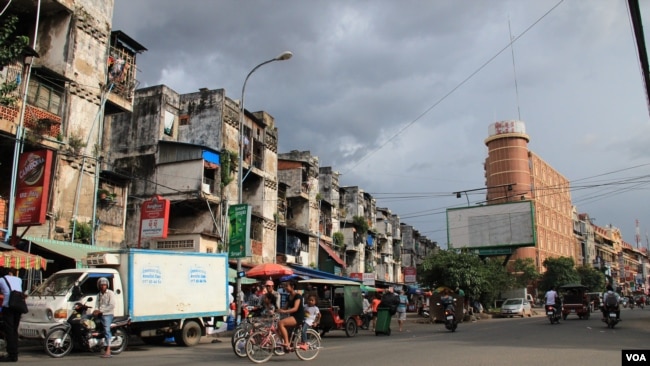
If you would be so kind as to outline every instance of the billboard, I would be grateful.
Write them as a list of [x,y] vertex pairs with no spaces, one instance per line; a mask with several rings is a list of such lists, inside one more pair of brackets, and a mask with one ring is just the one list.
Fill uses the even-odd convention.
[[163,238],[167,238],[170,210],[170,200],[164,199],[160,196],[156,195],[149,200],[145,201],[141,204],[140,221],[140,241],[143,239]]
[[22,226],[41,225],[45,223],[50,182],[53,154],[51,150],[40,150],[36,151],[26,152],[20,155],[18,166],[17,187],[14,214],[14,223],[15,227]]
[[531,201],[518,202],[462,208],[447,209],[447,227],[449,247],[458,248],[512,247],[535,246],[535,240],[533,205]]
[[239,258],[251,256],[250,228],[251,224],[251,215],[252,207],[248,204],[239,204],[228,207],[229,226],[228,247],[228,254],[230,258]]

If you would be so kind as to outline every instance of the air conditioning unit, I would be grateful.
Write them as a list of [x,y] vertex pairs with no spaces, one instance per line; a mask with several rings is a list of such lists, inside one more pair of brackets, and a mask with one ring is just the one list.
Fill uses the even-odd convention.
[[202,192],[206,194],[211,194],[210,184],[202,183],[201,188],[202,186]]
[[292,263],[295,264],[296,262],[296,256],[288,255],[286,255],[286,263],[288,264]]

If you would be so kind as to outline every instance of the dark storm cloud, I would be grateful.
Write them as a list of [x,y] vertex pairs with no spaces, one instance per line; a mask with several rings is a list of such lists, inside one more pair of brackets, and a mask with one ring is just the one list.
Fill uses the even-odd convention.
[[[433,239],[445,244],[444,208],[466,205],[466,199],[458,200],[451,192],[484,187],[483,163],[488,152],[483,142],[493,121],[521,118],[526,124],[531,149],[571,180],[593,176],[648,162],[648,112],[625,1],[485,0],[441,1],[301,1],[115,0],[114,29],[121,29],[149,49],[138,57],[138,78],[143,85],[165,84],[182,94],[202,88],[225,88],[228,96],[239,100],[244,77],[256,65],[288,49],[294,53],[293,59],[264,66],[247,83],[245,103],[248,110],[265,110],[277,119],[280,151],[309,150],[320,158],[321,166],[329,165],[343,173],[342,184],[357,185],[369,192],[450,192],[447,197],[378,201],[378,205],[408,216],[408,222]],[[621,228],[625,239],[632,242],[635,217],[650,227],[650,209],[639,205],[639,195],[647,195],[647,186],[626,192],[623,188],[586,200],[576,191],[578,209]],[[648,167],[635,169],[628,175],[645,175]],[[642,2],[642,13],[647,19],[650,7]],[[508,49],[510,37],[521,37]],[[512,51],[516,67],[516,93]]]

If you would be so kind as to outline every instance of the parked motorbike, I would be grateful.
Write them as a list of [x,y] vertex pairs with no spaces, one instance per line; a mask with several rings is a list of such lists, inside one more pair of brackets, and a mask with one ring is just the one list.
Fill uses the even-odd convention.
[[561,312],[556,306],[550,305],[546,305],[545,310],[546,308],[546,314],[551,324],[555,324],[555,323],[559,324],[559,321],[561,316]]
[[442,304],[438,303],[436,304],[440,306],[443,306],[444,312],[445,324],[445,328],[455,333],[455,331],[458,325],[455,312],[455,308],[454,304],[457,300],[453,298],[453,302],[447,302]]
[[[60,358],[65,356],[71,352],[73,348],[96,352],[102,351],[106,348],[104,336],[104,326],[100,319],[89,318],[84,316],[86,312],[90,307],[86,303],[91,302],[93,298],[88,298],[84,304],[77,302],[71,314],[68,318],[66,322],[55,326],[48,331],[44,343],[45,352],[50,356],[56,358]],[[111,340],[111,354],[118,354],[125,350],[128,342],[128,337],[127,330],[131,319],[127,317],[115,318],[110,326],[112,335]]]
[[617,318],[617,310],[619,310],[615,307],[613,307],[609,306],[611,307],[606,307],[605,315],[605,319],[603,321],[607,323],[608,328],[609,328],[613,329],[620,320],[620,319]]

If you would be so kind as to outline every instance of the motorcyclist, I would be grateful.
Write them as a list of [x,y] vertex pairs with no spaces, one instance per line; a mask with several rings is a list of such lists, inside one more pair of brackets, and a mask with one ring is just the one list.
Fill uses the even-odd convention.
[[546,292],[545,297],[545,305],[548,306],[552,306],[555,313],[557,313],[558,309],[558,304],[560,299],[555,287],[554,285],[551,289]]
[[614,292],[612,285],[608,284],[606,287],[606,291],[604,292],[602,297],[603,299],[601,310],[602,310],[603,316],[602,321],[606,321],[608,311],[607,300],[608,297],[615,297],[616,301],[615,310],[617,321],[620,321],[620,306],[619,308],[620,301],[620,297],[618,293]]
[[114,317],[115,297],[114,293],[109,288],[109,279],[102,277],[97,280],[97,286],[99,291],[98,296],[97,308],[93,312],[94,317],[102,320],[105,338],[106,350],[104,354],[100,357],[107,358],[112,357],[110,347],[112,334],[110,327]]
[[368,329],[369,327],[370,321],[372,317],[372,308],[365,292],[362,293],[363,299],[362,305],[363,311],[362,318],[363,320],[362,325],[362,329]]
[[451,296],[450,291],[445,289],[446,290],[443,290],[440,300],[444,310],[448,309],[452,311],[453,312],[455,312],[454,302],[454,298]]

